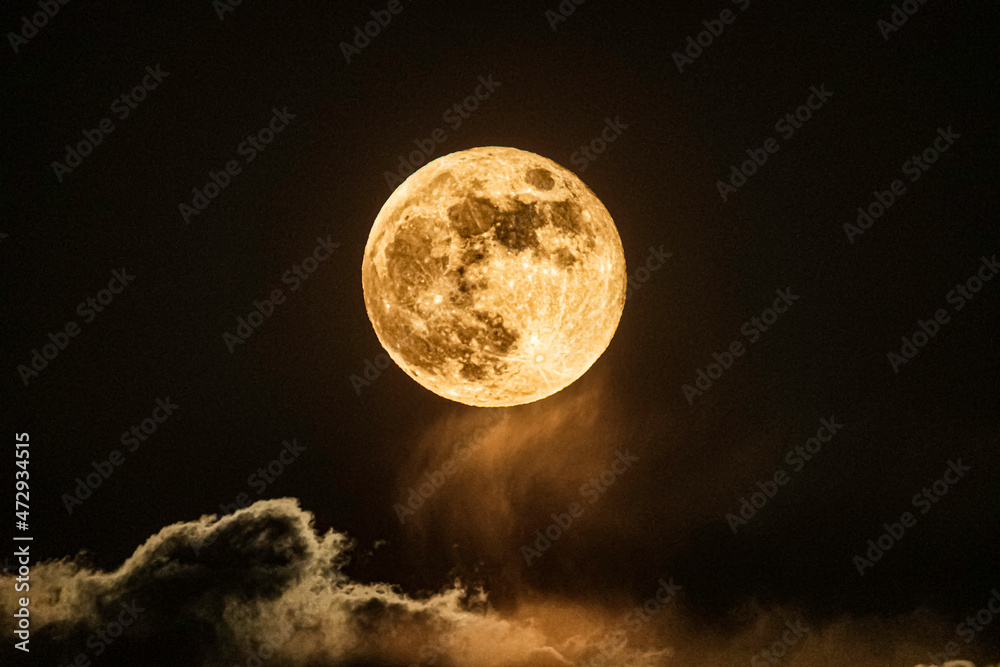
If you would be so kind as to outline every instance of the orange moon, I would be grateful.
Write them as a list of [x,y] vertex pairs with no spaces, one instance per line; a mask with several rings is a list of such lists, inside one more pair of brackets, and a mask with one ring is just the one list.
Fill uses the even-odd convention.
[[511,406],[543,399],[580,378],[607,348],[615,332],[625,303],[627,275],[622,244],[613,220],[601,201],[575,174],[543,156],[510,147],[478,147],[438,157],[408,177],[389,197],[374,221],[363,256],[362,279],[366,309],[380,343],[397,365],[422,386],[445,398],[473,406]]

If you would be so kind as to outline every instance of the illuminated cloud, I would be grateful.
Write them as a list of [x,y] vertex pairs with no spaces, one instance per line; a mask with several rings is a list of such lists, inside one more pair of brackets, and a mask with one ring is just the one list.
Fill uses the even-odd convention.
[[[598,605],[539,597],[501,615],[490,607],[484,594],[455,584],[430,597],[415,598],[388,584],[357,582],[343,572],[352,542],[339,532],[315,533],[312,515],[300,509],[295,499],[263,500],[230,515],[165,526],[113,572],[102,572],[68,559],[36,564],[31,573],[32,664],[68,665],[80,654],[99,665],[137,664],[151,656],[180,665],[269,665],[282,666],[443,665],[529,667],[606,664],[627,667],[662,665],[743,663],[781,639],[795,613],[784,610],[746,609],[739,616],[749,620],[737,634],[720,635],[684,618],[676,602],[638,624],[632,616],[636,603]],[[820,665],[837,655],[852,665],[906,664],[899,660],[932,645],[926,637],[941,636],[936,621],[916,616],[891,620],[848,620],[802,631],[780,665]],[[0,607],[8,619],[17,605],[11,577],[4,577]],[[23,657],[7,636],[4,642],[4,665]]]

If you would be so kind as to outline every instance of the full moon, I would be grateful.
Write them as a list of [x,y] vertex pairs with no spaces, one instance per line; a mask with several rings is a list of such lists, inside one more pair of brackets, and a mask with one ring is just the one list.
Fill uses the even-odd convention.
[[584,374],[610,344],[624,308],[627,278],[622,243],[612,218],[597,196],[573,173],[553,161],[533,153],[509,147],[477,147],[437,158],[413,173],[391,194],[374,221],[365,249],[362,278],[366,309],[379,341],[397,365],[421,385],[442,397],[473,406],[512,406],[539,400],[564,388]]

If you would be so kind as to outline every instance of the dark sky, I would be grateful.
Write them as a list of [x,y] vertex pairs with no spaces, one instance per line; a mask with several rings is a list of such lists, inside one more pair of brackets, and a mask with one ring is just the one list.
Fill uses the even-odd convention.
[[[955,626],[984,607],[1000,582],[997,384],[1000,299],[997,185],[997,5],[989,3],[905,2],[891,31],[892,2],[812,3],[751,0],[624,5],[596,0],[578,5],[553,2],[467,3],[387,3],[245,2],[228,10],[203,2],[67,3],[27,40],[7,38],[3,57],[5,201],[0,254],[4,291],[5,497],[13,498],[15,433],[30,433],[31,562],[77,556],[92,568],[114,572],[146,540],[169,524],[194,521],[236,501],[291,497],[315,517],[315,529],[345,534],[358,543],[344,576],[366,584],[387,581],[408,596],[436,592],[456,578],[483,587],[500,614],[520,614],[530,600],[590,606],[608,615],[650,597],[662,576],[683,585],[677,613],[694,645],[722,644],[754,624],[747,608],[805,618],[816,627],[900,621],[901,642],[960,643],[963,657],[981,663],[1000,657],[1000,618],[965,644]],[[476,146],[511,146],[538,153],[574,170],[603,202],[616,222],[634,286],[609,349],[580,380],[550,399],[510,409],[499,427],[484,412],[427,392],[392,363],[365,387],[351,381],[383,352],[365,312],[360,265],[370,226],[392,190],[385,176],[440,127],[428,159]],[[522,549],[626,448],[636,460],[537,561],[526,564]],[[461,439],[487,424],[490,442],[403,524],[395,509]],[[223,337],[278,287],[285,299],[241,344]],[[856,559],[907,511],[915,521],[863,575]],[[445,111],[474,92],[483,78],[497,82],[493,92],[459,124]],[[36,634],[54,661],[73,659],[73,642],[40,625]],[[16,35],[39,3],[6,2],[1,26]],[[843,426],[809,460],[790,452],[816,435],[824,420]],[[374,11],[392,18],[362,49],[343,51]],[[96,466],[112,472],[82,503],[65,499]],[[735,341],[743,347],[720,376],[685,393]],[[617,120],[622,132],[590,162],[578,152]],[[731,516],[763,486],[777,490],[742,526]],[[183,212],[213,175],[226,185],[196,214]],[[733,648],[717,664],[748,663],[770,640]],[[121,441],[121,434],[156,414],[163,419],[144,441]],[[247,658],[204,650],[175,665]],[[254,476],[294,440],[277,477]],[[67,146],[101,135],[89,156],[67,158]],[[51,336],[66,348],[29,373]],[[175,627],[155,641],[126,640],[143,660]],[[322,244],[325,257],[309,275],[296,268]],[[655,271],[636,273],[654,250],[671,254]],[[238,564],[211,569],[199,586],[211,588]],[[254,148],[244,141],[270,124],[274,141]],[[13,594],[4,578],[5,652]],[[945,629],[935,635],[913,630],[926,616]],[[861,230],[858,208],[886,211]],[[832,664],[790,653],[783,664]],[[408,664],[418,657],[397,656],[363,664]],[[773,303],[793,305],[769,321]],[[906,661],[928,660],[923,644]]]

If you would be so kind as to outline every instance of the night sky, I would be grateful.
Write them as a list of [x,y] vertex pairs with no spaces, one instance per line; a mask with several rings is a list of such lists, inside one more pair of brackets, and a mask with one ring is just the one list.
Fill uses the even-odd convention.
[[[983,665],[1000,660],[1000,477],[997,397],[1000,309],[997,142],[998,14],[996,3],[901,2],[811,3],[747,0],[621,5],[599,0],[491,3],[155,2],[132,4],[16,0],[3,8],[4,209],[0,253],[4,290],[4,497],[13,509],[17,432],[30,437],[30,522],[26,531],[3,518],[3,664],[68,665],[82,653],[91,664],[247,665],[260,653],[260,627],[276,627],[275,613],[298,618],[294,639],[274,640],[269,665],[930,665],[950,657]],[[624,248],[631,289],[611,346],[577,382],[543,401],[498,411],[461,405],[428,392],[387,359],[366,314],[360,270],[369,230],[383,203],[413,166],[456,151],[490,145],[517,147],[549,158],[578,174],[611,212]],[[15,548],[11,535],[31,535],[31,653],[14,650]],[[113,642],[87,641],[136,599],[145,611]],[[669,588],[648,618],[625,615]],[[612,651],[601,638],[626,628]]]

